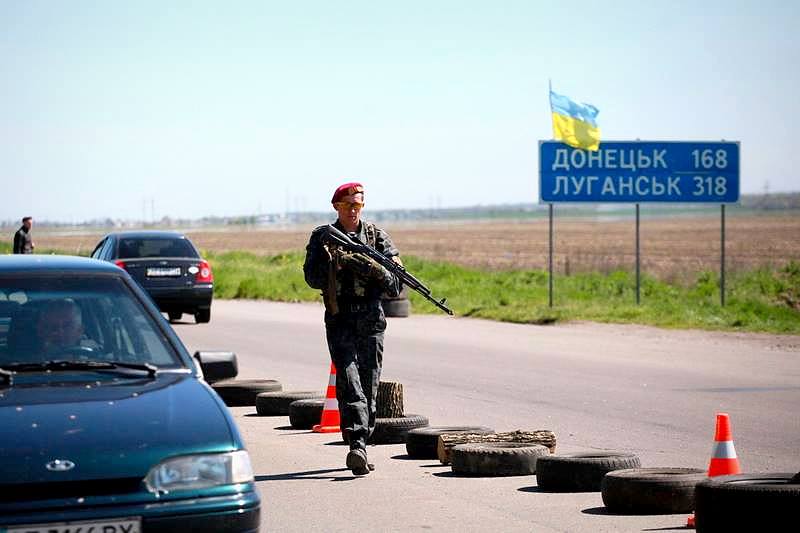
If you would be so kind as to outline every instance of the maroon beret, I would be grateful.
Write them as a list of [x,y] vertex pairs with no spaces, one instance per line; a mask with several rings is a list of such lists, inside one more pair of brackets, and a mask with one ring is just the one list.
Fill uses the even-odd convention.
[[345,196],[353,195],[359,193],[364,193],[364,188],[361,183],[355,182],[350,182],[341,185],[336,189],[332,198],[331,203],[335,203],[341,200]]

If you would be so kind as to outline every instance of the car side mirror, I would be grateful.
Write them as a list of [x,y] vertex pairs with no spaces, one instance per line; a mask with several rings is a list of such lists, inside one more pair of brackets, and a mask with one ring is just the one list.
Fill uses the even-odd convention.
[[206,382],[213,383],[225,379],[236,377],[238,373],[238,368],[237,359],[235,353],[228,351],[196,351],[194,357],[199,363]]

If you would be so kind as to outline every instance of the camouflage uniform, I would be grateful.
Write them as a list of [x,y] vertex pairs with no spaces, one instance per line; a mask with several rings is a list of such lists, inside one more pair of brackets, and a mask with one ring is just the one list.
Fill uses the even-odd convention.
[[[386,321],[380,302],[381,295],[398,296],[401,282],[387,270],[383,279],[365,278],[346,268],[338,268],[336,252],[324,245],[325,226],[321,226],[312,233],[306,249],[304,268],[305,279],[309,286],[322,290],[326,305],[325,320],[328,348],[337,373],[336,387],[343,437],[349,439],[350,449],[365,449],[367,440],[375,426],[377,390],[382,366],[383,340]],[[399,253],[386,232],[362,220],[355,236],[388,257],[397,258]],[[338,221],[332,225],[345,232]]]

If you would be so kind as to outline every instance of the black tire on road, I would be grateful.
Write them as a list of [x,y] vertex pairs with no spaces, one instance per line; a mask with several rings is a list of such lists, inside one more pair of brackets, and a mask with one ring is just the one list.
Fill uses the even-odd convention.
[[429,426],[409,430],[406,436],[406,449],[409,457],[419,459],[437,459],[437,450],[439,435],[446,433],[450,434],[457,433],[487,434],[495,432],[491,428],[480,426]]
[[592,453],[576,453],[546,456],[539,459],[537,465],[537,482],[539,489],[556,492],[583,492],[600,491],[602,479],[606,473],[616,470],[636,468],[641,466],[639,458],[635,454],[614,452],[596,452]]
[[261,379],[249,379],[243,380],[229,379],[216,382],[211,385],[214,390],[219,394],[227,406],[254,406],[256,402],[256,396],[260,393],[278,391],[282,390],[282,385],[277,380]]
[[690,468],[638,468],[613,471],[604,476],[601,486],[602,499],[607,509],[613,513],[624,514],[659,514],[690,513],[694,508],[694,500],[695,486],[707,476],[706,470]]
[[194,317],[196,323],[206,323],[210,322],[211,311],[209,307],[204,309],[200,309],[196,310]]
[[290,404],[296,400],[325,398],[322,393],[314,391],[276,391],[272,392],[265,392],[257,394],[255,403],[257,414],[264,416],[289,415]]
[[290,425],[296,429],[312,429],[313,426],[320,423],[325,401],[324,399],[306,399],[302,400],[297,400],[291,403],[289,409],[289,417]]
[[368,440],[368,444],[395,444],[405,442],[407,432],[412,429],[426,426],[430,423],[427,418],[421,415],[410,414],[402,417],[390,418],[377,418],[375,428],[372,434]]
[[410,301],[407,299],[387,299],[381,301],[382,306],[386,317],[408,317],[410,313]]
[[169,322],[174,322],[179,321],[182,317],[182,313],[180,312],[168,312]]
[[797,523],[797,514],[800,507],[800,484],[792,481],[793,473],[751,473],[708,478],[700,482],[695,488],[695,523],[698,532],[735,531],[773,531],[794,529],[791,523]]
[[457,445],[452,448],[452,470],[454,474],[473,476],[506,476],[531,475],[536,473],[537,458],[549,455],[549,449],[542,445],[526,443],[504,442],[488,442],[486,443],[474,443]]

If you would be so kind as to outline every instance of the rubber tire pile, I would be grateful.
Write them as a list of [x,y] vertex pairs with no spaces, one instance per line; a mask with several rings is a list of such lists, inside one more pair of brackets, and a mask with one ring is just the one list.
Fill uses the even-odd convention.
[[256,404],[256,397],[261,393],[268,392],[281,391],[282,387],[281,383],[275,380],[265,379],[246,379],[242,380],[234,379],[228,379],[213,383],[211,386],[229,407],[240,406],[252,406]]
[[481,434],[494,433],[493,429],[481,426],[428,426],[409,430],[406,436],[406,447],[407,453],[410,458],[421,459],[437,459],[437,451],[439,436],[444,433],[453,434],[464,433]]
[[318,399],[325,399],[322,393],[314,391],[276,391],[270,392],[258,393],[255,403],[257,414],[261,416],[284,416],[290,414],[290,405],[294,402],[299,400]]
[[[637,455],[620,452],[596,452],[552,455],[545,445],[515,442],[485,442],[453,445],[451,467],[454,474],[462,476],[507,476],[536,475],[538,489],[549,492],[600,492],[606,509],[615,514],[654,514],[695,513],[697,531],[771,530],[792,524],[800,504],[800,473],[741,474],[708,478],[705,470],[689,468],[642,468]],[[257,413],[263,416],[288,415],[291,426],[297,429],[310,429],[320,421],[325,401],[322,394],[314,391],[285,392],[279,381],[266,379],[227,379],[210,384],[228,406],[256,406]],[[414,459],[436,459],[441,434],[493,434],[495,430],[481,426],[430,426],[427,417],[411,414],[402,417],[376,419],[376,426],[368,444],[390,444],[405,443],[408,456]]]

